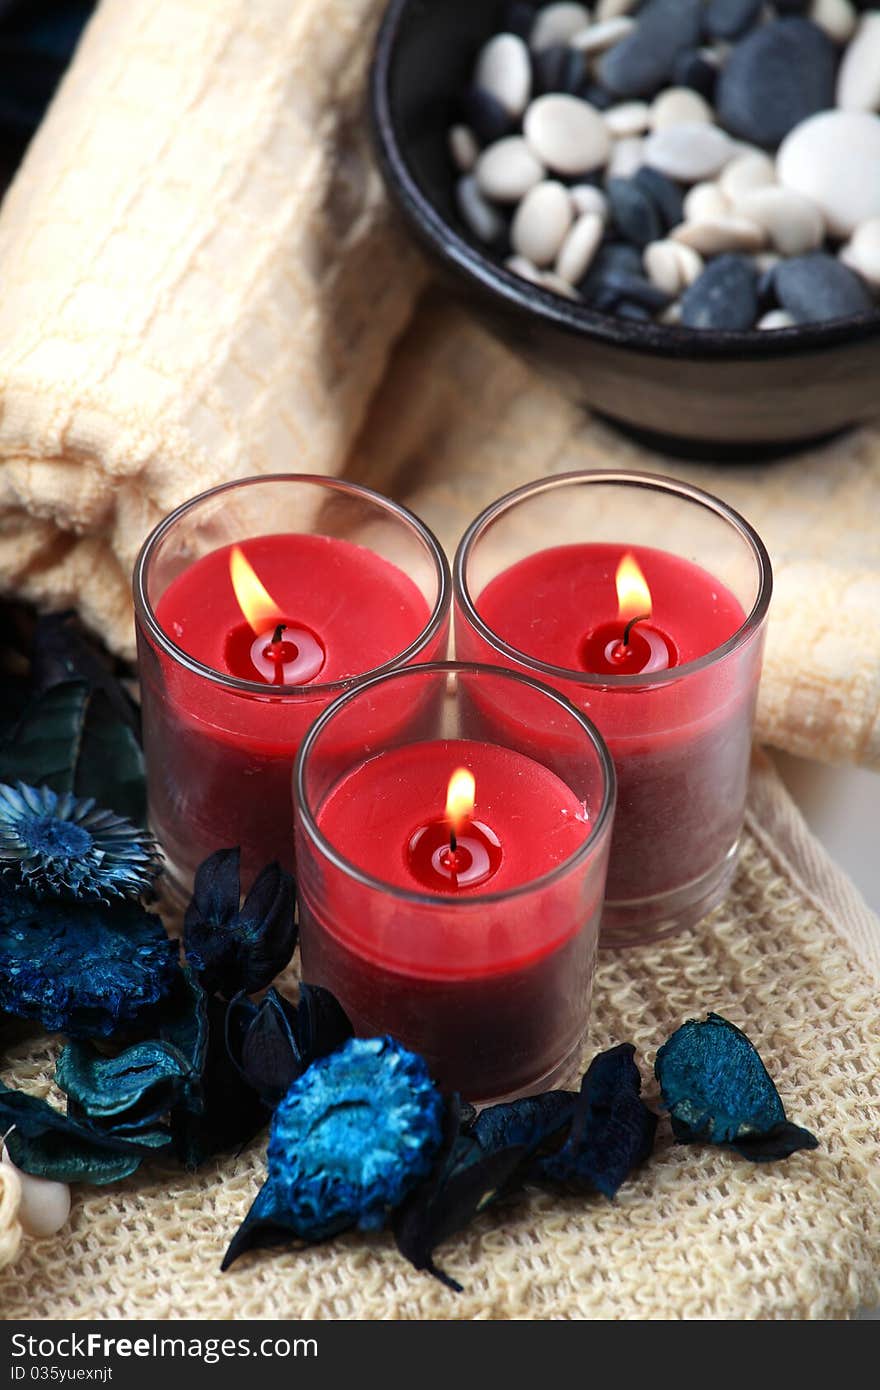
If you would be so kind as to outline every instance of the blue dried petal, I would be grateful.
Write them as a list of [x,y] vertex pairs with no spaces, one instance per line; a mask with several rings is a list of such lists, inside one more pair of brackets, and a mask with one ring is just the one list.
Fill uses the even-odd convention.
[[420,1180],[428,1175],[442,1139],[444,1104],[423,1060],[388,1038],[352,1039],[340,1050],[317,1061],[295,1082],[273,1116],[268,1152],[269,1177],[224,1257],[224,1269],[247,1249],[295,1237],[308,1241],[319,1241],[350,1227],[377,1230]]
[[578,1097],[576,1093],[564,1091],[549,1091],[542,1094],[488,1107],[479,1113],[468,1132],[483,1152],[492,1152],[507,1146],[520,1145],[532,1151],[549,1142],[552,1138],[570,1127]]
[[230,1002],[226,1022],[226,1045],[231,1059],[243,1081],[256,1092],[267,1107],[274,1109],[286,1094],[292,1083],[305,1068],[296,1039],[297,1010],[272,987],[257,1005],[241,994]]
[[168,938],[159,918],[146,912],[139,904],[121,901],[113,906],[35,899],[21,890],[13,891],[0,885],[0,1011],[37,1021],[49,1032],[61,1031],[73,1037],[108,1037],[136,1020],[168,994],[178,971],[178,946]]
[[240,1148],[266,1125],[270,1113],[253,1090],[243,1081],[228,1054],[226,1042],[228,1003],[215,997],[205,997],[206,1016],[206,1036],[202,1054],[201,1081],[198,1105],[190,1104],[177,1107],[171,1117],[176,1154],[188,1169],[194,1170],[215,1153]]
[[195,878],[194,892],[184,919],[184,944],[188,961],[209,993],[218,992],[230,999],[240,992],[251,994],[267,987],[290,961],[297,941],[294,880],[275,862],[263,870],[254,882],[244,902],[240,907],[240,849],[217,851],[200,865]]
[[776,1088],[749,1037],[724,1018],[711,1012],[704,1021],[690,1020],[679,1028],[658,1051],[655,1068],[664,1104],[669,1111],[676,1139],[683,1143],[705,1142],[730,1147],[752,1161],[763,1162],[786,1156],[801,1148],[817,1148],[818,1142],[810,1132],[789,1122]]
[[111,901],[118,898],[137,898],[149,890],[162,864],[154,837],[113,812],[97,807],[93,799],[79,799],[68,792],[59,794],[47,786],[33,787],[19,781],[15,786],[0,783],[0,871],[9,882],[21,885],[34,896],[58,896],[91,901]]
[[12,1090],[0,1083],[0,1132],[7,1133],[6,1143],[13,1161],[24,1171],[33,1175],[63,1182],[79,1182],[102,1185],[127,1177],[137,1169],[145,1156],[170,1144],[170,1134],[161,1130],[144,1132],[133,1139],[97,1133],[51,1107],[46,1101],[25,1093]]

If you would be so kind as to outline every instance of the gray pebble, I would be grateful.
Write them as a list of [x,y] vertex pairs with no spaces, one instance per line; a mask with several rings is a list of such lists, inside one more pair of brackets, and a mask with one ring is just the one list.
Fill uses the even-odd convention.
[[579,283],[578,288],[585,299],[592,303],[593,295],[597,293],[608,274],[617,271],[636,277],[642,277],[642,257],[638,249],[633,246],[622,242],[606,241],[599,249],[586,276]]
[[690,87],[698,92],[709,101],[713,100],[718,73],[718,66],[711,62],[696,48],[689,48],[681,51],[676,57],[672,68],[671,79],[675,85]]
[[514,126],[514,120],[505,107],[490,93],[483,90],[476,86],[471,86],[464,96],[462,108],[464,121],[474,133],[481,145],[487,145],[495,142],[511,132]]
[[712,39],[731,40],[741,36],[756,23],[763,7],[763,0],[709,0],[704,21],[707,35]]
[[796,18],[773,21],[754,30],[734,47],[718,79],[716,101],[719,121],[734,135],[766,147],[774,147],[799,123],[815,113],[834,105],[837,56],[834,44],[818,26],[806,20]]
[[582,55],[566,45],[558,44],[544,49],[533,55],[534,92],[536,96],[554,92],[560,92],[579,96],[586,77],[585,63]]
[[458,180],[456,187],[456,201],[460,214],[470,230],[478,239],[487,244],[491,244],[499,240],[505,229],[505,224],[502,218],[492,205],[482,194],[473,175],[469,174]]
[[754,327],[758,314],[757,277],[753,263],[746,256],[725,254],[714,259],[699,277],[684,293],[681,300],[681,324],[686,327],[715,330],[742,331]]
[[635,173],[634,180],[650,198],[659,213],[665,229],[675,226],[684,220],[682,192],[676,183],[658,171],[647,166],[643,166]]
[[621,97],[651,96],[671,78],[675,59],[681,50],[694,47],[700,40],[702,16],[702,0],[649,0],[638,13],[638,25],[627,37],[604,54],[598,65],[598,76],[602,85]]
[[867,286],[859,276],[834,257],[822,252],[781,261],[775,269],[773,283],[777,301],[799,323],[816,322],[846,317],[873,309],[873,302]]
[[612,306],[622,301],[639,304],[653,313],[666,307],[672,298],[642,274],[632,274],[620,269],[611,269],[604,276],[599,294],[603,301]]
[[657,207],[647,192],[634,180],[610,178],[606,186],[606,195],[610,206],[611,222],[621,237],[639,247],[643,247],[662,236],[663,226]]

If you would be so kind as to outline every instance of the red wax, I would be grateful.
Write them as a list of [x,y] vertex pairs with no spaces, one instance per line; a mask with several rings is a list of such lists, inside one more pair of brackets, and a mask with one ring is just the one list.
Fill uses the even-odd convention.
[[[498,1097],[542,1081],[569,1059],[586,1027],[603,879],[588,855],[564,873],[553,874],[586,844],[603,796],[599,784],[585,805],[548,767],[505,747],[460,739],[411,744],[379,753],[342,777],[325,798],[316,815],[320,831],[346,861],[385,886],[368,886],[300,847],[303,976],[334,991],[362,1035],[387,1031],[426,1056],[440,1082],[478,1100]],[[471,769],[477,784],[473,817],[459,828],[458,845],[488,846],[489,872],[475,883],[452,886],[443,868],[431,864],[450,834],[444,811],[447,783],[456,767]],[[426,856],[419,850],[425,838],[434,846]]]
[[[617,544],[587,544],[551,548],[529,556],[492,579],[476,600],[477,612],[491,630],[526,655],[573,672],[597,672],[595,683],[538,674],[538,678],[556,687],[593,720],[607,741],[617,769],[618,795],[607,887],[608,903],[628,903],[676,892],[708,875],[734,848],[742,821],[759,661],[753,646],[677,680],[676,668],[713,652],[735,634],[747,617],[737,598],[709,572],[686,560],[658,549]],[[652,616],[632,626],[629,647],[620,653],[625,624],[620,618],[614,575],[625,551],[633,553],[652,593]],[[456,632],[458,658],[517,664],[484,641],[459,613]],[[486,737],[516,721],[516,709],[484,711]],[[640,687],[603,686],[602,675],[637,675],[650,672],[650,683]]]
[[[309,534],[273,534],[239,542],[241,550],[283,615],[284,630],[274,642],[276,624],[269,622],[264,633],[254,633],[245,621],[230,581],[230,545],[201,557],[174,579],[157,602],[157,623],[179,648],[216,672],[265,685],[265,695],[237,691],[194,672],[141,639],[141,680],[152,688],[145,722],[151,821],[167,853],[174,876],[184,884],[204,858],[219,847],[242,845],[244,882],[273,858],[293,868],[292,767],[302,736],[330,699],[322,685],[361,675],[395,658],[418,638],[431,618],[426,598],[405,573],[373,551],[344,540]],[[423,659],[442,656],[447,634],[441,629]],[[279,682],[304,686],[297,696],[271,695]]]

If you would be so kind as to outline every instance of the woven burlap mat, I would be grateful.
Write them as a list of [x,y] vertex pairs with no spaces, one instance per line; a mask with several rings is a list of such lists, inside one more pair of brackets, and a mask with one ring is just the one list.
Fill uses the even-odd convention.
[[[875,988],[880,960],[880,924],[812,838],[767,762],[756,760],[740,868],[728,902],[697,930],[654,947],[600,956],[589,1051],[623,1040],[636,1043],[650,1099],[657,1097],[650,1071],[658,1044],[685,1018],[715,1009],[746,1029],[759,1047],[792,1117],[818,1134],[821,1148],[775,1165],[756,1166],[726,1152],[676,1146],[662,1120],[655,1155],[612,1202],[533,1191],[487,1214],[441,1250],[442,1263],[465,1287],[458,1296],[404,1263],[388,1235],[342,1237],[322,1247],[245,1256],[226,1276],[218,1272],[222,1253],[262,1181],[264,1142],[188,1177],[172,1166],[155,1164],[115,1188],[77,1190],[70,1226],[52,1241],[24,1242],[18,1260],[0,1276],[0,1307],[5,1318],[455,1318],[833,1318],[880,1303],[880,1009]],[[4,1064],[20,1083],[47,1094],[46,1056],[19,1047]]]

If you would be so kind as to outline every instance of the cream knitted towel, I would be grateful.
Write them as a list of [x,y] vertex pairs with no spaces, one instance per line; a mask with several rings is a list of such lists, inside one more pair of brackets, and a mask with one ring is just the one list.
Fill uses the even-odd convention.
[[[451,547],[474,511],[502,490],[547,471],[613,464],[679,473],[728,498],[759,527],[773,555],[778,577],[759,720],[761,735],[793,752],[880,764],[880,435],[870,429],[789,462],[752,468],[686,468],[638,449],[574,408],[455,309],[437,300],[416,306],[426,270],[390,219],[369,155],[364,108],[365,74],[382,0],[103,0],[6,201],[0,228],[0,587],[54,607],[74,603],[117,651],[133,651],[128,574],[144,533],[172,506],[217,481],[249,473],[293,470],[347,472],[416,505]],[[388,368],[389,353],[408,322],[408,330]]]

